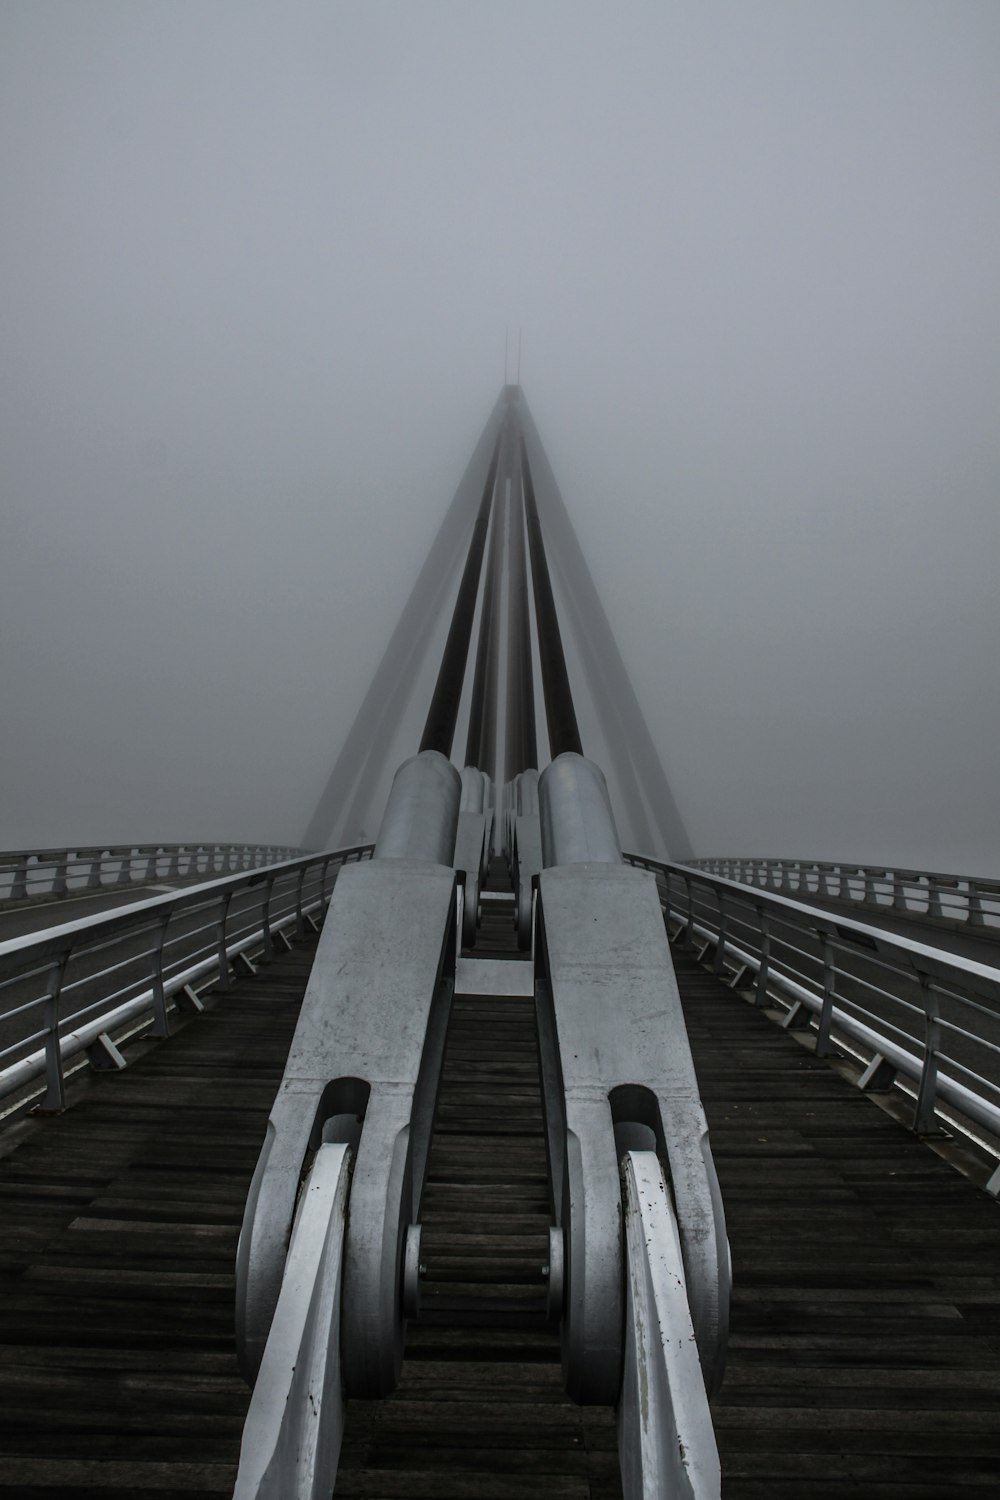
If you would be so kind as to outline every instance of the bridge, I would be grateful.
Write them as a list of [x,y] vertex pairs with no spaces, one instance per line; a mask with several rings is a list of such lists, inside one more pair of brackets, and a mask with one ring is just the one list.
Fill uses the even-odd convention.
[[[1,1494],[16,1496],[685,1497],[879,1496],[916,1500],[995,1490],[999,1470],[1000,884],[948,873],[756,857],[696,858],[520,387],[503,388],[299,847],[204,844],[14,851],[0,858],[0,1157],[3,1390]],[[448,626],[420,737],[398,767],[389,765],[404,703],[445,617]],[[364,807],[395,769],[375,842],[358,837]],[[585,752],[580,722],[594,723],[603,765]]]

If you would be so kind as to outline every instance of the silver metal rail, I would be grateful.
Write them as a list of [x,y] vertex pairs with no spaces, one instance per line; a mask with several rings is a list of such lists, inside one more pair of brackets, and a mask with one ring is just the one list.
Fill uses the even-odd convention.
[[116,889],[133,885],[225,874],[258,868],[296,857],[304,851],[289,846],[209,842],[176,844],[125,844],[0,851],[0,900],[18,901],[84,894],[101,888]]
[[346,1216],[351,1148],[345,1143],[320,1143],[300,1195],[272,1327],[247,1415],[233,1500],[327,1500],[334,1488],[344,1426],[345,1407],[341,1369],[341,1312]]
[[993,928],[1000,937],[1000,880],[893,867],[793,859],[715,857],[690,860],[690,866],[725,878],[806,902],[814,897],[848,903],[856,907],[965,928]]
[[720,1462],[688,1298],[681,1238],[671,1192],[656,1152],[627,1150],[622,1161],[625,1269],[625,1357],[616,1419],[624,1500],[717,1500],[721,1492]]
[[64,1107],[66,1065],[84,1051],[97,1068],[125,1065],[111,1035],[141,1018],[152,1018],[152,1035],[165,1036],[169,1029],[168,1010],[202,1008],[193,986],[213,974],[217,989],[229,988],[231,962],[253,968],[249,953],[260,948],[268,958],[290,929],[301,930],[327,902],[334,874],[345,863],[369,857],[371,845],[286,860],[177,891],[0,943],[0,1101],[45,1078],[44,1109]]
[[[895,935],[886,930],[692,867],[628,854],[629,862],[656,873],[665,919],[689,947],[715,948],[714,968],[721,976],[733,971],[732,987],[753,986],[758,1005],[779,997],[788,1005],[785,1026],[816,1026],[816,1051],[821,1056],[832,1052],[835,1035],[853,1043],[867,1063],[860,1085],[882,1092],[907,1079],[915,1096],[913,1128],[925,1134],[939,1130],[941,1109],[952,1110],[993,1137],[1000,1138],[1000,969]],[[990,1181],[990,1191],[1000,1194],[1000,1166]]]

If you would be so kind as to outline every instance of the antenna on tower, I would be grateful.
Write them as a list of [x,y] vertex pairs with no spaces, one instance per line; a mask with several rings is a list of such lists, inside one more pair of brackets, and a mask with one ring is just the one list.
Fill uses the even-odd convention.
[[505,326],[505,345],[504,368],[504,385],[506,386],[508,382],[508,351],[509,329]]
[[517,378],[516,382],[519,387],[520,383],[521,349],[522,330],[519,327],[518,334],[517,374]]

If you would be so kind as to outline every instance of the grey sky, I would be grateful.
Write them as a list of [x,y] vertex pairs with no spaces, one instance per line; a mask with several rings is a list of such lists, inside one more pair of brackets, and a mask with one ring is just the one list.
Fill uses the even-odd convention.
[[993,1],[849,0],[631,5],[509,4],[4,3],[0,4],[0,212],[3,775],[0,846],[151,837],[299,838],[502,381],[504,325],[524,326],[523,386],[697,850],[800,854],[1000,871],[996,569],[1000,539],[1000,8]]

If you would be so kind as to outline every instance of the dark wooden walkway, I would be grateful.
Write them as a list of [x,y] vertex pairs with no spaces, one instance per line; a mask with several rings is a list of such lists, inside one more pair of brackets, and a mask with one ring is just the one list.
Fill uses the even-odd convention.
[[[351,1403],[336,1492],[338,1498],[464,1500],[621,1500],[613,1411],[581,1408],[569,1401],[563,1389],[558,1328],[547,1322],[545,1265],[551,1217],[532,998],[456,995],[450,1023],[422,1216],[422,1258],[427,1270],[419,1320],[408,1326],[402,1379],[394,1395],[382,1403]],[[481,956],[518,959],[510,905],[487,907],[475,950]],[[491,887],[507,885],[501,861],[493,861]]]
[[[715,1413],[728,1500],[941,1499],[1000,1488],[1000,1209],[925,1146],[686,955],[676,961],[727,1207],[736,1278],[729,1369]],[[244,1199],[312,957],[307,943],[265,969],[118,1076],[91,1076],[64,1117],[26,1122],[0,1136],[0,1496],[50,1500],[60,1497],[217,1497],[231,1493],[247,1394],[235,1365],[232,1334],[233,1260]],[[457,1003],[427,1200],[425,1320],[410,1329],[402,1384],[391,1402],[352,1405],[337,1494],[371,1497],[607,1497],[617,1492],[611,1414],[579,1412],[562,1398],[556,1335],[544,1322],[538,1262],[547,1215],[532,1077],[530,1002],[500,1000]]]
[[989,1197],[800,1044],[726,989],[690,956],[674,956],[725,1203],[734,1267],[730,1351],[724,1388],[714,1408],[726,1495],[733,1500],[841,1500],[848,1495],[873,1500],[935,1500],[1000,1490],[1000,1209]]

